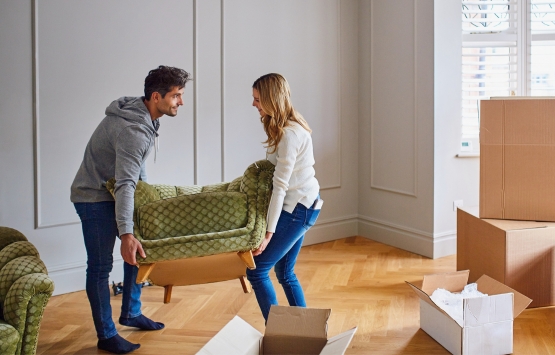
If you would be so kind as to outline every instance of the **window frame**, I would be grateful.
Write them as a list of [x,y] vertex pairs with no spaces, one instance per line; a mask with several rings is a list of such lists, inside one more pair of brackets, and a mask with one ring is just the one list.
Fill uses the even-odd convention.
[[[517,96],[531,96],[532,86],[531,60],[532,40],[550,42],[555,46],[555,21],[553,32],[544,34],[533,34],[531,21],[532,7],[532,2],[538,2],[538,0],[506,0],[507,5],[511,6],[513,2],[516,8],[514,14],[514,28],[510,27],[512,23],[509,19],[509,29],[495,33],[465,33],[463,20],[461,22],[463,55],[462,59],[461,74],[464,75],[465,60],[464,48],[476,48],[480,46],[489,48],[500,47],[504,44],[516,42],[516,87],[513,93]],[[465,108],[464,104],[467,99],[464,95],[465,79],[462,77],[461,128],[461,141],[459,145],[459,157],[472,156],[479,156],[479,134],[469,134],[464,132],[477,125],[465,125]],[[493,4],[499,4],[506,1],[495,0],[491,1],[461,0],[461,9],[465,3],[476,4],[483,1],[485,6],[489,1]],[[555,6],[555,0],[549,1],[540,1],[544,3],[551,3]],[[472,149],[464,148],[465,144],[469,144]],[[479,106],[478,107],[478,128],[479,132]],[[511,17],[510,7],[507,11]],[[464,17],[462,10],[461,16]]]

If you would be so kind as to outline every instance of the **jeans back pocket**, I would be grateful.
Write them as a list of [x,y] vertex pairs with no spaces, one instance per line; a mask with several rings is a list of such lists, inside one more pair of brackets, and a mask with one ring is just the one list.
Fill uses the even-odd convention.
[[305,228],[308,229],[312,227],[316,222],[320,213],[320,210],[315,210],[312,208],[306,210],[306,217],[304,225]]

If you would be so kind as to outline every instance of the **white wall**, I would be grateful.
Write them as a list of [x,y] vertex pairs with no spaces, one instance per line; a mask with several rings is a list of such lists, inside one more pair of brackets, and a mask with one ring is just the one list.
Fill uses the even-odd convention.
[[[175,118],[161,118],[160,149],[155,163],[150,155],[147,165],[150,182],[186,185],[228,181],[242,174],[248,164],[265,157],[263,146],[264,134],[255,109],[251,106],[252,82],[261,75],[271,72],[281,72],[290,81],[293,103],[313,127],[317,174],[326,203],[317,226],[306,236],[307,245],[357,234],[357,146],[357,93],[357,44],[356,1],[325,0],[277,1],[166,0],[157,2],[124,0],[111,3],[65,0],[35,1],[26,2],[2,2],[0,14],[0,118],[3,127],[0,132],[0,224],[21,230],[36,246],[56,283],[56,294],[84,289],[86,257],[78,218],[69,199],[69,189],[90,135],[103,116],[105,107],[118,96],[141,96],[144,78],[149,70],[161,64],[181,67],[192,73],[195,80],[186,87],[185,104]],[[111,279],[121,281],[121,258],[117,249],[114,254],[117,260]]]
[[[316,169],[326,203],[317,225],[307,234],[306,244],[360,235],[433,258],[456,252],[456,221],[451,202],[462,199],[467,207],[478,204],[478,159],[455,159],[460,137],[460,7],[459,0],[288,0],[272,1],[240,0],[167,0],[156,2],[122,0],[112,4],[67,0],[34,1],[0,3],[0,12],[0,225],[13,227],[23,232],[37,247],[56,283],[56,294],[84,289],[86,257],[78,219],[69,200],[69,187],[80,162],[86,142],[111,100],[123,95],[141,95],[143,80],[149,70],[160,64],[179,66],[191,72],[195,80],[186,86],[186,101],[176,118],[162,117],[161,145],[155,165],[152,156],[148,160],[149,181],[176,184],[206,184],[230,180],[240,175],[251,162],[264,157],[264,134],[251,100],[251,82],[266,72],[282,72],[291,83],[293,102],[314,129]],[[115,250],[116,265],[110,279],[121,282],[121,258]]]
[[434,141],[434,232],[435,247],[434,255],[439,256],[449,255],[456,252],[456,213],[453,209],[453,201],[462,200],[465,207],[473,207],[479,205],[479,157],[465,158],[456,158],[459,151],[461,135],[462,92],[461,94],[462,40],[460,23],[453,20],[460,17],[461,10],[460,1],[456,0],[434,0],[434,114],[435,118]]

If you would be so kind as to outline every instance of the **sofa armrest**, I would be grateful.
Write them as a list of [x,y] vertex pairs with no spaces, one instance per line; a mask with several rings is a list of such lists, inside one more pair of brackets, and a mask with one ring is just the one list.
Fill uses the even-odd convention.
[[37,344],[40,324],[46,305],[54,290],[54,282],[47,274],[41,273],[32,273],[21,277],[14,282],[7,293],[4,303],[3,313],[5,321],[13,326],[21,334],[21,338],[18,348],[21,348],[21,354],[34,354]]

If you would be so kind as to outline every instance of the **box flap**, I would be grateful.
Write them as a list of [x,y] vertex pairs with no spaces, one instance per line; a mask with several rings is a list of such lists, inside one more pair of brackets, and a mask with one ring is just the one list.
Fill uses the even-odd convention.
[[483,293],[490,295],[495,295],[507,293],[514,293],[513,310],[513,318],[516,318],[532,301],[531,299],[525,296],[511,288],[496,280],[486,275],[482,275],[476,282],[478,286],[478,290]]
[[288,336],[327,339],[327,322],[331,313],[331,309],[321,309],[272,305],[269,313],[265,336]]
[[506,231],[517,230],[531,229],[555,227],[555,223],[544,222],[528,221],[513,220],[495,219],[483,219],[483,220],[499,229]]
[[419,298],[432,306],[437,307],[427,294],[420,289],[422,283],[420,282],[416,283],[416,281],[414,284],[407,281],[405,281],[413,290]]
[[463,299],[463,323],[464,327],[474,327],[484,325],[489,323],[493,323],[513,320],[513,293],[503,293],[505,294],[494,295],[490,295],[482,297],[471,298]]
[[219,355],[223,354],[232,355],[259,355],[259,343],[263,336],[263,335],[249,324],[236,315],[231,321],[226,324],[196,355]]
[[446,273],[427,275],[425,275],[422,282],[422,286],[421,290],[427,294],[427,295],[431,295],[436,289],[441,288],[451,292],[461,292],[467,284],[469,275],[469,270],[463,270],[461,271]]
[[357,329],[357,326],[351,329],[335,336],[329,339],[326,344],[324,348],[319,355],[343,355],[351,341]]

